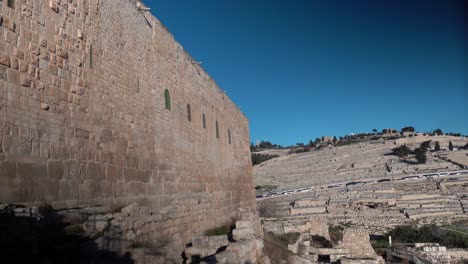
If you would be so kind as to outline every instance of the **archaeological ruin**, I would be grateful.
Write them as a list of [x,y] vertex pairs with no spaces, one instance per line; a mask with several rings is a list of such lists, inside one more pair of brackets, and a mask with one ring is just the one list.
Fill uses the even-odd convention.
[[56,209],[104,207],[115,212],[134,202],[152,212],[151,226],[141,222],[145,235],[168,236],[182,249],[194,236],[212,228],[233,224],[238,218],[240,208],[256,208],[249,152],[249,131],[247,118],[191,56],[183,48],[170,33],[138,0],[1,0],[0,8],[0,204],[49,204]]

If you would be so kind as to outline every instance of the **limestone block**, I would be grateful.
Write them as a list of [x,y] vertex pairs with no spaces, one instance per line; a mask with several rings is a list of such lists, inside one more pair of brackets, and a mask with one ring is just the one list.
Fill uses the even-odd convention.
[[238,241],[241,240],[249,239],[253,237],[254,232],[253,228],[249,228],[237,229],[237,228],[233,230],[233,236],[234,240]]
[[11,180],[16,178],[16,163],[7,161],[4,161],[0,162],[0,181],[1,179],[5,180],[7,179]]
[[200,248],[213,248],[217,249],[223,246],[228,246],[229,242],[226,235],[220,235],[218,236],[201,236],[193,237],[192,239],[192,243],[193,247]]
[[256,246],[255,239],[250,239],[248,240],[243,240],[232,243],[230,243],[227,249],[227,251],[232,251],[236,253],[239,257],[240,263],[256,263]]
[[102,165],[98,163],[92,162],[88,162],[86,168],[87,179],[99,180],[103,180],[105,179],[104,175],[104,171]]
[[13,69],[7,69],[6,73],[7,77],[7,81],[10,83],[15,84],[19,84],[20,82],[20,75],[18,71]]
[[5,66],[10,67],[11,63],[10,65],[10,56],[9,56],[5,54],[1,53],[0,56],[0,64],[4,65]]
[[21,201],[21,181],[17,180],[18,179],[8,180],[4,180],[0,179],[0,203],[14,203],[20,201]]
[[251,221],[239,220],[241,221],[236,221],[236,228],[240,229],[247,228],[253,228],[253,223]]
[[220,264],[233,264],[240,263],[238,264],[245,263],[239,258],[238,254],[235,254],[238,252],[232,251],[225,251],[218,254],[216,254],[216,262]]
[[63,165],[62,161],[54,161],[50,160],[47,164],[48,168],[48,175],[49,179],[57,180],[57,181],[61,179],[63,177],[64,171]]

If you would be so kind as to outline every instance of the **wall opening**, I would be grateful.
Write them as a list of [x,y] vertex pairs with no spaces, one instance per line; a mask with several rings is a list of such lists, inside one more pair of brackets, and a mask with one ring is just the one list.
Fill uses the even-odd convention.
[[7,0],[7,6],[13,9],[15,8],[15,0]]
[[190,104],[187,104],[187,115],[188,121],[191,121],[192,117],[191,119],[191,108]]
[[206,120],[205,115],[203,112],[202,117],[203,128],[206,129]]
[[215,124],[216,134],[216,138],[220,139],[219,138],[219,128],[217,119]]
[[93,68],[93,46],[91,43],[89,53],[89,62],[90,68]]
[[167,110],[171,110],[171,103],[170,94],[168,90],[169,89],[166,89],[164,94],[165,98],[165,107]]
[[231,143],[231,133],[229,128],[228,130],[228,141],[230,145]]

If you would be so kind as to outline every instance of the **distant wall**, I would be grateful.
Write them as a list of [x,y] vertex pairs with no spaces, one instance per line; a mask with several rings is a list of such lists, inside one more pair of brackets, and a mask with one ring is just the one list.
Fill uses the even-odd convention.
[[[6,1],[0,2],[0,203],[22,203],[47,202],[57,207],[70,207],[95,205],[118,206],[132,202],[138,202],[167,212],[167,222],[160,226],[172,233],[180,233],[185,241],[193,234],[230,221],[235,216],[239,207],[255,207],[255,201],[250,158],[248,120],[200,66],[196,64],[158,20],[147,12],[137,10],[136,3],[130,0],[69,0],[65,1],[27,0],[15,0],[14,8],[8,7]],[[165,108],[165,89],[170,93],[171,110]],[[202,126],[204,114],[206,127]],[[189,121],[188,104],[191,112]]]

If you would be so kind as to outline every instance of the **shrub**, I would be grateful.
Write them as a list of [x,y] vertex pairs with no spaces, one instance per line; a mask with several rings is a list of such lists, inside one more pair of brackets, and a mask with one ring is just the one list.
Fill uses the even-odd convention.
[[439,128],[433,131],[433,133],[437,135],[443,135],[443,133],[441,129]]
[[411,150],[405,145],[401,145],[403,146],[397,147],[392,149],[392,154],[397,156],[400,157],[404,157],[408,156],[411,152]]
[[431,142],[431,140],[427,141],[424,141],[420,146],[420,148],[423,148],[425,152],[429,147]]
[[426,154],[424,149],[422,147],[415,150],[415,152],[416,155],[415,156],[416,159],[419,164],[425,164],[427,160]]
[[214,228],[206,231],[205,234],[205,235],[210,236],[214,236],[223,235],[231,233],[231,227],[227,226],[222,226],[220,227]]
[[343,232],[344,228],[341,226],[330,226],[329,228],[329,232],[330,238],[333,242],[337,243],[337,242],[342,240],[343,238]]
[[449,150],[452,151],[453,151],[453,145],[451,141],[449,141]]
[[260,154],[251,154],[252,165],[257,165],[265,161],[278,157],[278,155]]
[[419,228],[412,226],[399,226],[394,229],[387,234],[387,237],[392,235],[392,240],[396,243],[416,243],[420,242],[429,243],[438,243],[443,246],[450,248],[468,248],[468,236],[461,233],[459,233],[438,227],[434,225],[427,225]]
[[403,132],[415,132],[415,128],[411,126],[408,126],[403,128],[400,130]]

